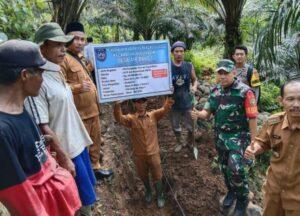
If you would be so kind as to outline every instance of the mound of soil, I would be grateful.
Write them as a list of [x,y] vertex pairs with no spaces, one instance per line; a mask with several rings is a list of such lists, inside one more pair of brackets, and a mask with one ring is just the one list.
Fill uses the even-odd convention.
[[[103,142],[104,144],[102,148],[104,153],[102,164],[107,167],[113,168],[115,173],[114,178],[104,182],[98,183],[97,188],[101,201],[97,203],[93,213],[96,215],[136,215],[140,216],[161,215],[190,215],[213,216],[221,215],[219,208],[219,199],[221,195],[225,193],[224,185],[221,174],[214,164],[215,151],[211,134],[205,131],[200,131],[202,135],[197,143],[199,150],[199,156],[198,161],[194,159],[191,151],[188,147],[183,149],[178,153],[174,152],[176,141],[171,128],[170,122],[167,116],[159,122],[158,129],[159,143],[161,151],[162,164],[165,176],[164,180],[167,192],[167,201],[165,207],[161,209],[156,208],[156,200],[154,199],[152,204],[148,206],[143,202],[144,191],[143,184],[136,174],[134,165],[132,161],[132,157],[129,134],[129,130],[115,123],[112,114],[112,106],[108,105],[103,105],[101,117],[102,124]],[[161,106],[161,100],[157,99],[149,103],[150,108],[157,108]],[[125,104],[122,109],[125,113],[129,111],[130,104]]]

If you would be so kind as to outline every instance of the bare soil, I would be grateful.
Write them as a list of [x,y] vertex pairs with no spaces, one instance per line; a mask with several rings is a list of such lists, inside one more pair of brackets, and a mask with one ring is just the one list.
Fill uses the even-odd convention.
[[[97,185],[97,191],[101,200],[97,204],[94,210],[94,215],[125,215],[150,216],[155,215],[170,216],[183,215],[215,216],[222,215],[219,210],[219,199],[225,192],[224,186],[221,174],[214,164],[215,151],[211,134],[204,130],[196,132],[202,134],[198,140],[197,144],[199,148],[199,156],[198,160],[194,160],[191,150],[187,148],[182,149],[179,153],[175,153],[174,149],[176,141],[171,128],[170,122],[167,116],[159,122],[158,129],[159,142],[161,150],[161,155],[167,193],[166,192],[167,201],[165,207],[161,209],[157,208],[155,198],[149,207],[143,202],[144,190],[143,185],[136,174],[134,165],[131,158],[132,157],[129,134],[129,130],[115,123],[112,114],[112,106],[105,104],[102,108],[101,121],[102,121],[103,149],[104,155],[102,164],[106,167],[112,167],[116,175],[112,179],[102,182]],[[155,100],[149,103],[150,108],[159,108],[161,104],[160,100]],[[128,113],[128,106],[124,105],[123,110]]]

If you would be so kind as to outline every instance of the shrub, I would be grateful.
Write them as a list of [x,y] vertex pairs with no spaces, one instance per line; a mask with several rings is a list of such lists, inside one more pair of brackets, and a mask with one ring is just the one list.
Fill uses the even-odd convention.
[[208,47],[210,48],[206,48],[199,51],[198,50],[194,50],[186,51],[185,56],[185,61],[188,61],[193,63],[196,73],[196,74],[198,77],[202,75],[202,72],[204,68],[211,68],[214,70],[215,70],[217,62],[222,58],[222,49],[221,49],[217,47]]
[[261,94],[259,107],[260,111],[268,112],[273,113],[279,112],[282,110],[280,106],[278,100],[279,95],[280,97],[280,88],[274,84],[270,82],[271,83],[265,83],[261,85]]

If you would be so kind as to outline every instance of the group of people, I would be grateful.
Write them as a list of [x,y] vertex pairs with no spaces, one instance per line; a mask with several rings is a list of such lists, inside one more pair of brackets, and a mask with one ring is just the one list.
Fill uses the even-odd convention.
[[[57,23],[47,23],[43,25],[36,31],[34,39],[35,43],[19,40],[9,40],[0,44],[0,83],[1,99],[0,106],[1,156],[0,199],[13,215],[81,215],[91,215],[93,205],[98,199],[95,190],[96,181],[113,175],[112,169],[101,169],[100,162],[101,133],[99,116],[100,110],[96,87],[90,76],[93,69],[91,63],[85,61],[83,54],[83,49],[85,45],[85,36],[83,24],[76,22],[68,23],[65,34]],[[19,196],[21,200],[15,198]]]
[[[100,110],[96,87],[92,80],[93,64],[84,58],[83,51],[86,41],[83,24],[76,22],[68,24],[65,33],[57,23],[45,23],[35,33],[34,43],[28,41],[3,39],[0,45],[0,200],[12,215],[92,215],[92,207],[98,198],[95,192],[96,181],[113,175],[112,169],[104,170],[100,165],[101,132],[99,115]],[[269,117],[261,131],[257,134],[257,119],[258,113],[257,104],[260,92],[260,84],[258,72],[252,65],[245,63],[248,52],[246,46],[236,46],[232,58],[234,62],[228,59],[219,60],[215,74],[217,83],[213,88],[203,110],[199,111],[194,108],[193,98],[198,86],[195,70],[192,64],[184,61],[185,44],[178,40],[170,47],[174,58],[171,65],[174,93],[166,99],[162,108],[151,111],[147,110],[147,98],[133,99],[135,113],[123,115],[120,101],[115,102],[114,115],[116,121],[130,129],[133,157],[137,172],[145,187],[145,201],[148,205],[153,200],[149,173],[151,174],[157,194],[157,206],[161,209],[165,204],[165,200],[160,153],[157,131],[157,122],[170,112],[171,124],[176,140],[175,152],[180,152],[183,147],[191,147],[194,132],[193,125],[195,120],[214,118],[215,146],[217,150],[220,165],[228,192],[223,201],[223,208],[228,209],[236,200],[234,216],[244,216],[250,199],[246,167],[251,164],[257,155],[268,150],[272,150],[271,163],[263,189],[264,193],[264,216],[282,215],[295,216],[300,215],[300,174],[299,170],[300,132],[300,79],[287,81],[281,88],[281,99],[285,112]],[[188,131],[186,140],[182,139],[181,119]]]

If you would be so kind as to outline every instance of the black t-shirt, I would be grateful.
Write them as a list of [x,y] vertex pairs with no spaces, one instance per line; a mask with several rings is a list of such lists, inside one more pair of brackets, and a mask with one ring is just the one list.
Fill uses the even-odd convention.
[[35,123],[32,120],[30,116],[24,108],[23,113],[15,115],[0,112],[0,190],[25,182],[26,178],[37,173],[41,170],[41,166],[47,159],[45,144],[44,139]]

